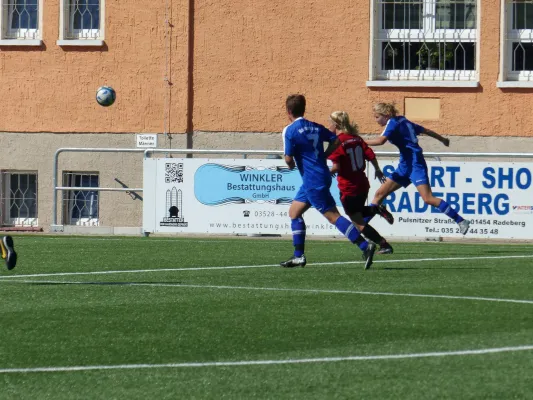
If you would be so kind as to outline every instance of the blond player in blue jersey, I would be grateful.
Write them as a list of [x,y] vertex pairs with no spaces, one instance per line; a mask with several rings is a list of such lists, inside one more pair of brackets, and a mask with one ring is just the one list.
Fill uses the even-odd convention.
[[429,182],[428,170],[422,149],[418,143],[418,135],[425,135],[437,139],[446,146],[449,146],[449,140],[434,132],[410,121],[403,116],[399,116],[394,104],[386,103],[378,103],[373,107],[374,117],[377,123],[385,128],[382,135],[377,138],[366,140],[367,144],[371,146],[379,146],[388,141],[398,147],[400,154],[399,164],[395,171],[391,174],[376,192],[371,205],[380,205],[388,195],[402,187],[407,187],[413,182],[425,203],[434,207],[452,219],[458,224],[460,232],[464,235],[468,232],[470,223],[460,215],[444,200],[433,195]]

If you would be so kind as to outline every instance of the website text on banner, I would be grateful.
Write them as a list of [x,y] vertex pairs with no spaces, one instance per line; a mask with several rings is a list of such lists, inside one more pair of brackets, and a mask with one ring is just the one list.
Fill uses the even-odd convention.
[[[145,198],[144,203],[144,231],[172,233],[185,232],[194,233],[247,234],[292,234],[288,215],[289,204],[301,185],[301,179],[297,170],[289,170],[281,160],[263,159],[195,159],[156,158],[145,160],[144,169]],[[428,161],[430,179],[435,195],[443,198],[464,216],[473,222],[467,238],[496,238],[533,239],[533,197],[531,163],[500,162],[496,165],[484,162]],[[425,204],[412,185],[405,190],[399,190],[388,197],[385,203],[396,219],[392,227],[378,216],[371,222],[388,237],[462,237],[453,221]],[[310,209],[305,215],[307,234],[335,236],[339,234],[333,225],[328,224],[316,210]],[[398,160],[380,160],[380,164],[386,175],[393,171]],[[372,179],[375,173],[370,166],[368,173],[371,184],[370,195],[379,187],[379,182]],[[339,193],[334,179],[330,189],[340,208]]]

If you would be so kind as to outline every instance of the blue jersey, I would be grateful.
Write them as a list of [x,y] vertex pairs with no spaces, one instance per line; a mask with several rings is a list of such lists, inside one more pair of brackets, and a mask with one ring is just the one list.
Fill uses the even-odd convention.
[[418,135],[425,131],[423,127],[412,122],[402,116],[389,118],[382,135],[384,136],[393,144],[398,147],[400,154],[400,161],[415,161],[423,159],[423,152],[418,143]]
[[284,150],[284,155],[294,157],[298,169],[302,177],[304,187],[309,188],[315,188],[325,186],[331,185],[331,175],[324,154],[324,149],[323,142],[332,142],[337,139],[336,135],[322,125],[307,120],[303,118],[298,118],[289,125],[283,130]]

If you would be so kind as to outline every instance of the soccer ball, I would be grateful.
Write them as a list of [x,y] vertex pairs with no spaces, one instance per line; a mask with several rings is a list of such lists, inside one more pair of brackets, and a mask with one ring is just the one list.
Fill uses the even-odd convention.
[[107,107],[112,105],[115,101],[116,97],[116,93],[114,89],[108,86],[103,86],[99,88],[98,89],[96,93],[96,99],[98,103],[102,106]]

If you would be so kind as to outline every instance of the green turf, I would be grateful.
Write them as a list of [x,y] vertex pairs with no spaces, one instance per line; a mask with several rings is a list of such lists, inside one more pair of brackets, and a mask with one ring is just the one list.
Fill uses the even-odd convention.
[[[308,268],[284,269],[273,266],[291,254],[291,240],[230,239],[102,238],[16,236],[19,264],[15,270],[0,274],[2,339],[0,343],[0,369],[137,364],[198,363],[386,355],[457,351],[533,345],[533,246],[498,244],[396,243],[393,256],[377,256],[372,269],[364,272],[359,250],[344,241],[308,241]],[[533,397],[533,350],[515,352],[408,359],[363,360],[290,364],[223,366],[52,372],[0,373],[0,398],[100,399],[253,398],[521,399]],[[462,298],[389,296],[384,294],[417,294],[526,300],[530,303],[515,303]],[[62,272],[112,272],[111,274],[57,275]],[[223,269],[228,266],[242,266],[247,268]],[[26,276],[47,273],[52,276]],[[532,258],[510,258],[524,255]]]

